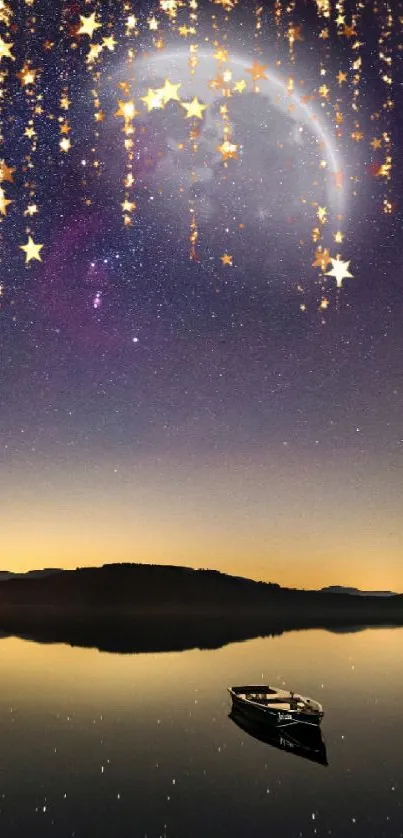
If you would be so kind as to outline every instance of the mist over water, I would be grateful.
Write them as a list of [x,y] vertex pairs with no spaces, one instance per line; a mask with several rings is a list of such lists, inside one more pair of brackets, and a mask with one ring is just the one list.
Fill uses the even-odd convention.
[[[220,835],[287,838],[314,836],[396,838],[403,834],[403,815],[401,697],[401,654],[403,630],[390,628],[336,633],[323,630],[302,631],[229,645],[217,650],[125,655],[6,638],[0,641],[1,690],[0,703],[1,764],[0,775],[0,827],[3,836],[49,836],[82,838],[114,836],[144,838]],[[321,701],[326,712],[322,727],[328,762],[328,768],[256,740],[227,717],[232,707],[226,689],[229,684],[261,682],[292,689]]]

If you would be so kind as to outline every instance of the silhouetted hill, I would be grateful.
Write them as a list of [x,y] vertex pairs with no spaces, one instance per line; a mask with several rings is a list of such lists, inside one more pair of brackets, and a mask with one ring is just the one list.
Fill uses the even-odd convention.
[[363,591],[354,587],[336,586],[327,586],[329,587],[322,588],[320,592],[326,593],[330,593],[347,594],[357,596],[386,597],[397,596],[396,592],[388,591]]
[[283,588],[276,584],[259,582],[210,570],[196,570],[184,567],[132,564],[114,564],[96,568],[85,568],[42,575],[15,577],[0,582],[0,632],[30,637],[45,642],[66,642],[76,645],[87,645],[115,651],[151,651],[190,648],[196,646],[210,648],[234,641],[301,628],[322,627],[338,630],[369,625],[403,625],[403,596],[397,595],[386,598]]
[[32,570],[25,573],[16,573],[9,571],[0,571],[0,582],[18,578],[30,579],[32,578],[46,576],[62,572],[60,568],[55,569],[53,568],[46,568],[41,570]]
[[13,577],[0,582],[0,614],[5,607],[46,608],[74,611],[85,609],[98,610],[112,610],[121,613],[167,612],[186,613],[224,612],[235,609],[251,611],[293,607],[324,612],[335,609],[379,609],[382,613],[402,607],[403,597],[396,594],[384,600],[362,594],[358,595],[284,588],[274,583],[257,582],[246,578],[227,575],[214,570],[199,570],[177,566],[134,564],[109,564],[102,567],[76,569],[56,572],[48,571]]

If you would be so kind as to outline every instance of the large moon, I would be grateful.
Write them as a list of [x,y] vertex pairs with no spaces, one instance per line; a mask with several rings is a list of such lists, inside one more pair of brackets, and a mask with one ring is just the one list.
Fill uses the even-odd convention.
[[[127,79],[131,84],[131,94],[140,113],[136,120],[136,176],[140,184],[154,192],[155,198],[179,224],[188,222],[188,199],[193,200],[199,223],[218,224],[242,223],[259,230],[284,229],[286,225],[293,224],[297,236],[306,236],[315,224],[316,206],[325,204],[330,218],[344,212],[345,194],[337,185],[335,176],[342,168],[341,159],[318,102],[315,109],[303,94],[310,93],[303,87],[301,93],[290,91],[288,81],[269,68],[265,72],[268,79],[260,79],[254,91],[249,69],[256,58],[231,55],[229,61],[219,66],[211,49],[203,48],[197,52],[198,64],[192,74],[189,68],[189,52],[168,50],[138,58],[131,67],[120,67],[114,80],[116,99],[122,98],[116,90],[118,79]],[[192,123],[179,101],[171,101],[163,108],[152,109],[149,113],[141,100],[148,90],[162,88],[167,77],[172,84],[180,84],[179,93],[181,101],[190,102],[194,97],[207,106],[202,120],[194,120],[199,130],[195,145],[188,140]],[[237,147],[237,159],[230,159],[225,166],[219,148],[223,141],[224,122],[219,108],[227,104],[231,140]],[[247,84],[242,93],[238,92],[227,98],[211,87],[212,78],[225,72],[230,73],[228,87],[232,89],[243,79]]]

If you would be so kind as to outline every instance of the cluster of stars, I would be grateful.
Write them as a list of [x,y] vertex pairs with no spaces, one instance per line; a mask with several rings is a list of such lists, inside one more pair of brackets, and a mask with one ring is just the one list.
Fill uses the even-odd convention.
[[[25,265],[42,260],[41,252],[46,253],[46,243],[37,241],[32,219],[42,210],[37,196],[39,124],[43,120],[56,120],[59,127],[59,153],[65,158],[74,148],[74,127],[69,112],[74,105],[68,71],[69,62],[77,55],[90,75],[95,128],[91,143],[91,166],[98,178],[107,164],[99,159],[97,148],[107,105],[101,102],[99,87],[102,79],[111,70],[110,56],[117,52],[126,60],[128,79],[119,83],[120,90],[115,117],[122,120],[126,161],[121,208],[124,227],[131,228],[138,205],[136,198],[135,134],[138,129],[135,121],[174,102],[189,128],[189,147],[196,155],[201,128],[208,106],[198,95],[183,99],[181,92],[184,80],[166,78],[162,87],[150,88],[136,101],[131,92],[131,79],[138,59],[146,49],[157,52],[166,49],[166,39],[187,42],[189,77],[197,72],[201,44],[211,43],[219,70],[208,85],[227,101],[220,109],[223,127],[222,141],[217,147],[224,167],[240,160],[240,147],[232,133],[230,106],[232,98],[248,92],[259,93],[261,84],[270,79],[262,45],[263,34],[277,46],[276,65],[284,77],[290,96],[306,83],[298,77],[298,55],[303,62],[304,43],[308,36],[295,4],[276,0],[270,24],[266,24],[260,7],[254,11],[256,52],[246,72],[247,78],[233,80],[229,43],[239,4],[236,0],[213,0],[210,17],[211,33],[200,23],[198,0],[161,0],[145,18],[134,14],[130,1],[123,5],[123,16],[108,12],[97,2],[70,7],[66,2],[62,9],[63,54],[56,69],[60,80],[59,117],[51,113],[40,88],[50,55],[57,56],[58,43],[47,38],[38,50],[35,34],[38,24],[33,0],[26,0],[27,53],[21,55],[20,44],[13,37],[15,18],[11,5],[2,0],[0,11],[0,102],[6,100],[14,75],[24,95],[26,114],[22,134],[27,146],[19,165],[14,166],[5,158],[0,163],[0,221],[6,224],[8,215],[17,213],[22,190],[26,204],[21,215],[30,223],[25,229],[28,241],[17,246],[25,255]],[[334,5],[325,0],[312,0],[318,27],[318,84],[312,91],[300,90],[301,103],[315,101],[325,117],[333,123],[333,131],[338,143],[360,145],[367,140],[367,130],[363,116],[364,78],[363,0],[355,0],[348,8],[344,0],[338,0]],[[374,4],[374,19],[376,24],[380,82],[384,96],[379,106],[374,103],[371,119],[377,135],[368,138],[368,148],[374,156],[367,170],[378,181],[386,185],[380,204],[383,213],[392,214],[395,207],[391,192],[393,166],[391,116],[394,105],[394,28],[398,22],[390,2],[385,2],[385,10]],[[333,233],[333,245],[327,239],[331,218],[330,208],[317,203],[311,238],[316,248],[311,266],[320,270],[318,285],[324,290],[326,277],[335,278],[337,290],[352,276],[349,269],[350,262],[332,248],[343,243],[345,233],[337,227]],[[189,226],[190,258],[198,261],[200,242],[197,207],[189,201]],[[334,67],[331,45],[336,37],[341,43],[342,66]],[[348,179],[353,198],[358,198],[362,174],[351,174]],[[329,173],[337,190],[344,190],[346,174],[342,170]],[[235,267],[234,254],[224,251],[219,258],[225,268]],[[16,173],[19,185],[13,196],[9,196],[8,184],[13,184]],[[318,167],[326,174],[329,161],[322,159]],[[327,297],[322,295],[319,308],[325,308]],[[86,204],[91,207],[92,197],[87,193]],[[345,219],[339,214],[338,225]],[[88,178],[83,181],[89,191]]]

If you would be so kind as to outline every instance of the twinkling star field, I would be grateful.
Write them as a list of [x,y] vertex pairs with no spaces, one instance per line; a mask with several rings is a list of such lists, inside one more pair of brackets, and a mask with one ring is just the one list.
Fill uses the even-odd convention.
[[340,584],[403,590],[401,501],[403,436],[402,223],[402,3],[390,0],[276,0],[262,4],[232,0],[138,2],[0,0],[0,513],[2,568],[10,570],[100,564],[111,561],[145,561],[207,567],[297,586]]

